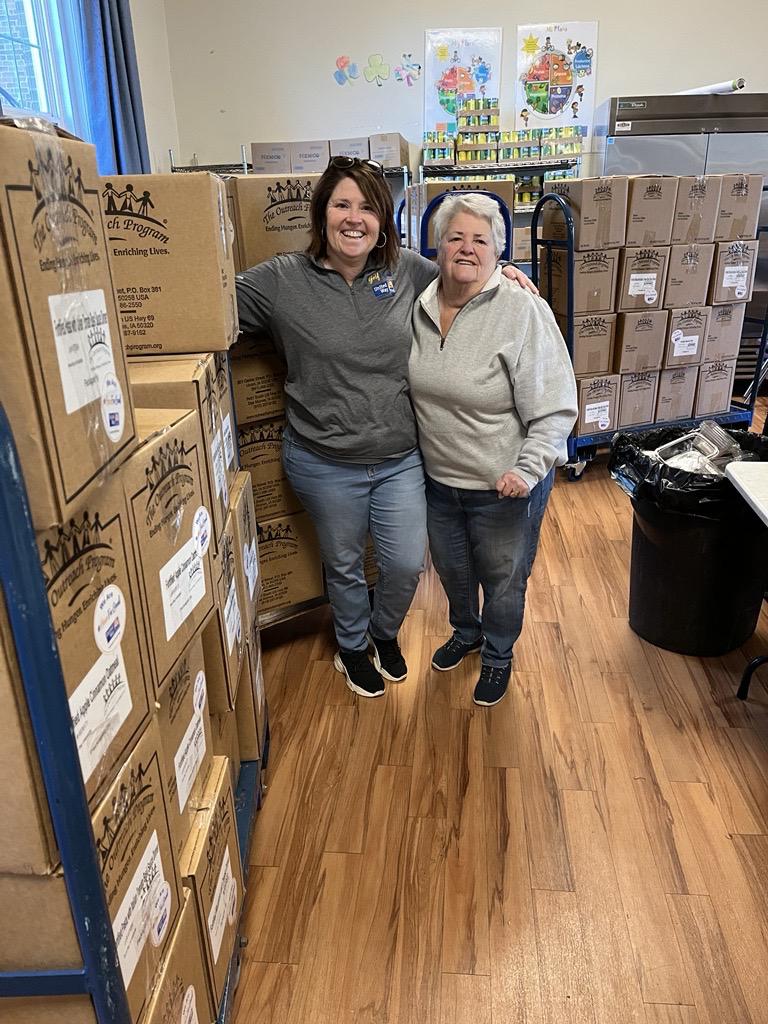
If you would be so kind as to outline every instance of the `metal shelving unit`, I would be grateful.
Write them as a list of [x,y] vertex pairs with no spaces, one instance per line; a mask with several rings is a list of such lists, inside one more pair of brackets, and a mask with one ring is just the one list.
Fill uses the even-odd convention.
[[[573,219],[568,203],[559,195],[547,193],[536,203],[532,221],[532,280],[539,285],[539,248],[546,248],[549,254],[554,249],[565,250],[567,257],[567,288],[565,340],[571,360],[573,360],[574,322],[573,294],[574,256],[574,230]],[[679,427],[689,431],[704,420],[714,420],[724,426],[748,428],[752,420],[755,401],[761,379],[760,370],[764,366],[766,343],[768,339],[768,313],[763,323],[753,381],[744,400],[732,399],[730,409],[718,414],[667,421],[661,424],[652,422],[619,428],[622,433],[635,433],[659,427]],[[579,479],[599,448],[608,446],[618,430],[582,435],[573,433],[568,440],[568,462],[565,467],[570,480]],[[555,203],[562,211],[566,227],[566,240],[560,241],[541,239],[538,234],[539,220],[543,208],[546,203]],[[552,261],[547,259],[548,285],[547,293],[551,295],[551,271]]]
[[[0,972],[0,1020],[3,998],[90,997],[98,1024],[130,1024],[131,1019],[115,942],[107,907],[61,666],[55,641],[20,463],[6,414],[0,404],[0,535],[0,586],[9,621],[30,722],[32,736],[37,752],[75,929],[82,957],[82,967]],[[250,837],[261,795],[260,774],[268,754],[268,725],[263,762],[243,762],[235,797],[238,836],[242,863],[247,872]],[[226,991],[217,1024],[227,1024],[239,970],[240,947],[234,949]]]
[[487,172],[511,172],[516,170],[534,174],[569,169],[576,166],[580,158],[576,157],[570,158],[552,157],[531,161],[480,162],[469,165],[465,163],[459,164],[421,164],[419,170],[419,179],[421,183],[426,177],[453,176],[460,176],[476,174],[480,171]]

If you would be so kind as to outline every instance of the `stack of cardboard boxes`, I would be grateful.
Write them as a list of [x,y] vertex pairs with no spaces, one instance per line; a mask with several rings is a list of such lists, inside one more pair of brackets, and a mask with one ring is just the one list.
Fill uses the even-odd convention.
[[[578,435],[601,433],[628,426],[717,414],[729,408],[746,304],[751,297],[756,261],[756,232],[762,184],[760,175],[733,174],[698,177],[647,176],[580,179],[545,183],[545,190],[565,197],[574,217],[574,366],[579,388]],[[541,284],[565,334],[568,287],[566,250],[553,250],[550,258],[543,249]],[[561,211],[549,203],[544,208],[542,238],[565,240],[565,222]]]
[[[98,179],[93,148],[71,138],[0,127],[1,230],[7,245],[0,263],[0,295],[11,315],[0,393],[19,449],[47,596],[119,959],[133,1022],[213,1021],[236,936],[243,891],[233,800],[238,732],[252,757],[260,756],[265,716],[255,604],[260,579],[249,477],[238,472],[226,352],[237,333],[233,264],[224,190],[209,174]],[[0,847],[0,971],[78,966],[81,962],[5,609],[0,605],[0,811],[4,824]],[[89,999],[3,1000],[3,1019],[18,1024],[54,1019],[93,1022]],[[216,753],[217,715],[228,715],[235,738],[230,759]]]
[[[406,190],[404,212],[406,231],[406,245],[419,252],[421,248],[421,230],[422,218],[429,205],[437,196],[454,191],[484,191],[493,193],[503,200],[511,216],[513,215],[515,200],[515,180],[512,175],[504,179],[458,180],[432,180],[408,186]],[[434,231],[430,218],[427,229],[427,244],[429,248],[435,248]],[[530,254],[530,231],[527,236],[528,246],[528,257]]]

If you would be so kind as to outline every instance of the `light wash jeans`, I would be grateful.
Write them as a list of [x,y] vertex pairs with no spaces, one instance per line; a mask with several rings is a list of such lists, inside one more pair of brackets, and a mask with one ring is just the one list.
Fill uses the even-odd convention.
[[[535,558],[542,519],[554,480],[553,470],[532,491],[528,498],[499,498],[496,491],[452,488],[427,477],[426,491],[427,497],[429,542],[432,559],[448,598],[450,624],[462,642],[472,644],[484,637],[481,653],[482,663],[503,668],[510,663],[514,644],[522,631],[527,583]],[[483,607],[481,616],[479,601],[479,587],[483,590]]]
[[[412,601],[424,563],[427,542],[424,471],[420,451],[374,464],[357,464],[334,461],[304,448],[289,428],[283,439],[283,462],[287,478],[314,523],[324,565],[337,642],[344,650],[360,650],[366,647],[366,630],[383,639],[395,638]],[[374,542],[380,575],[375,587],[372,612],[363,570],[364,551],[369,530]]]

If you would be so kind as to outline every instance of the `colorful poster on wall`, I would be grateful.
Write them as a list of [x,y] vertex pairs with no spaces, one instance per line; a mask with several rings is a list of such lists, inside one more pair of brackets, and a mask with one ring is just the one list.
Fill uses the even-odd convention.
[[517,41],[515,114],[515,129],[580,126],[591,130],[594,113],[598,22],[568,22],[564,23],[518,26]]
[[456,126],[456,112],[457,100],[463,97],[500,97],[502,29],[498,28],[426,30],[424,82],[425,80],[425,106],[424,131],[454,131]]

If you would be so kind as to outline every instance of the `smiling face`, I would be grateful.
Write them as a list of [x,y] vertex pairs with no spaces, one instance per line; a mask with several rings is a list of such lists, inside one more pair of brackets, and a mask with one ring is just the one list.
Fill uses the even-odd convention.
[[371,205],[353,179],[349,177],[343,177],[334,188],[327,205],[325,219],[327,259],[332,265],[336,261],[349,265],[357,263],[364,264],[380,237],[380,222]]
[[491,227],[487,219],[465,212],[459,212],[451,220],[443,234],[438,255],[438,261],[442,278],[448,283],[461,286],[483,286],[490,277],[496,266],[497,257],[493,242]]

